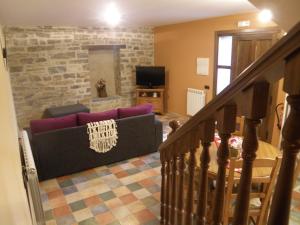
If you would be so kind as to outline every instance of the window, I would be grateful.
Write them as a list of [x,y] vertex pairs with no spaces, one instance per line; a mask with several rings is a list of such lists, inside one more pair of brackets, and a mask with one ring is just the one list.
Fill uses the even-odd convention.
[[217,71],[216,69],[217,75],[216,90],[216,94],[218,94],[226,87],[230,84],[232,68],[231,62],[232,58],[232,46],[233,36],[229,36],[227,35],[225,36],[219,36],[218,39],[218,50],[217,67]]

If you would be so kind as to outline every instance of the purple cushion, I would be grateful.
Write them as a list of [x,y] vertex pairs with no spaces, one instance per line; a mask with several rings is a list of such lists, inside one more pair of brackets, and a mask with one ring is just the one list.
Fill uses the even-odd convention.
[[37,133],[44,132],[52,130],[60,129],[64,128],[73,127],[77,126],[77,118],[76,114],[72,114],[63,117],[51,118],[36,120],[34,120],[30,121],[30,126],[32,134],[33,133]]
[[152,104],[142,104],[144,105],[133,106],[135,107],[123,108],[119,108],[118,110],[118,114],[119,118],[124,118],[134,116],[142,115],[146,114],[151,113],[153,108]]
[[77,114],[78,120],[78,124],[80,125],[84,125],[90,122],[94,122],[106,120],[113,119],[118,119],[118,113],[117,109],[115,109],[111,110],[102,112],[92,113],[79,113]]

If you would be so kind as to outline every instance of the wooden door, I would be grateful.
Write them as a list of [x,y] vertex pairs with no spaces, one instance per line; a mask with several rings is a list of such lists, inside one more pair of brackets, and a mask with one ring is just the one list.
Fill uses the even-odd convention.
[[274,38],[274,34],[264,34],[246,33],[248,34],[243,34],[237,35],[233,37],[233,54],[232,52],[233,58],[233,66],[232,79],[234,79],[245,69],[253,62],[261,56],[275,43]]
[[[233,37],[233,50],[232,54],[233,60],[233,68],[231,80],[235,79],[237,76],[253,62],[265,53],[276,41],[278,36],[278,32],[257,33],[253,32],[255,33],[250,33],[237,35]],[[259,136],[261,140],[271,143],[272,134],[274,121],[275,117],[275,110],[277,97],[278,87],[278,82],[270,86],[269,95],[269,105],[267,109],[267,116],[263,120],[261,125],[259,129]]]

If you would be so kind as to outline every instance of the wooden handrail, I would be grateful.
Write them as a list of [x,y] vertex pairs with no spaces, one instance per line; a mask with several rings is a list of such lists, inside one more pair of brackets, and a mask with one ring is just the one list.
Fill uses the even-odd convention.
[[291,29],[289,33],[280,40],[266,53],[244,70],[237,79],[236,79],[194,116],[182,126],[163,143],[159,147],[159,152],[164,152],[170,146],[186,134],[199,126],[199,124],[213,116],[214,116],[218,109],[229,103],[235,101],[237,105],[239,97],[245,90],[256,82],[265,81],[272,83],[283,77],[284,71],[285,59],[299,48],[300,50],[300,22]]

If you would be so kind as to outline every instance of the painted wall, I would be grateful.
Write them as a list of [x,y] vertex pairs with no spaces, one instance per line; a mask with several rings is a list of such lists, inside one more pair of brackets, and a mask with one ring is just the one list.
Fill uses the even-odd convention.
[[[212,99],[213,78],[214,58],[214,50],[215,32],[225,30],[237,30],[237,22],[240,20],[251,20],[251,28],[257,28],[275,26],[275,23],[261,24],[257,19],[257,14],[242,14],[240,15],[228,16],[196,21],[185,23],[158,27],[154,29],[154,34],[155,64],[158,65],[165,66],[168,73],[168,89],[167,108],[168,112],[174,112],[186,115],[186,96],[187,88],[192,88],[203,89],[205,85],[209,85],[210,89],[207,94],[207,102]],[[205,57],[209,58],[209,76],[202,76],[196,75],[196,57]]]
[[[17,127],[10,83],[8,73],[4,65],[2,54],[0,54],[0,82],[1,86],[0,91],[0,157],[0,178],[1,182],[0,189],[0,225],[30,225],[31,223],[26,198],[21,172],[21,165],[19,155],[17,132]],[[0,33],[1,43],[4,43],[4,39],[0,25]]]

